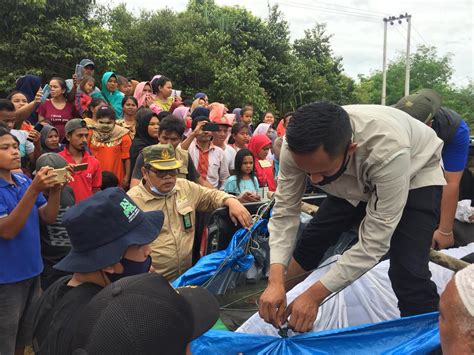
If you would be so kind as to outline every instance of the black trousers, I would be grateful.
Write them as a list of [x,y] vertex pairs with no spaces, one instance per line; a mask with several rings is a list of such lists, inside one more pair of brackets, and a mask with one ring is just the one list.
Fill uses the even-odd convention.
[[[391,239],[389,253],[390,262],[389,275],[393,289],[398,299],[398,306],[402,316],[408,316],[436,311],[438,307],[439,297],[436,286],[431,280],[431,274],[428,267],[429,259],[429,254],[433,233],[437,226],[439,218],[442,186],[429,186],[417,189],[410,190],[405,208],[401,219]],[[361,222],[365,215],[366,203],[360,203],[356,208],[345,200],[330,195],[321,205],[317,213],[305,229],[297,243],[293,256],[303,269],[310,271],[318,266],[326,250],[337,242],[341,233],[349,230],[353,225]]]

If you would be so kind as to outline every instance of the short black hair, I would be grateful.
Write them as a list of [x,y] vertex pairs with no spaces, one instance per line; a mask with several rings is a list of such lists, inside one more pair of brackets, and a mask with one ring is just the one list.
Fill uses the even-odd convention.
[[105,106],[101,106],[97,111],[96,116],[97,119],[104,118],[104,117],[109,118],[113,120],[116,120],[116,114],[114,109],[106,105],[103,105]]
[[200,116],[198,117],[194,119],[193,119],[191,127],[193,131],[196,127],[198,122],[205,121],[210,122],[210,121],[209,117],[204,116]]
[[119,184],[118,178],[117,177],[113,172],[109,171],[102,171],[102,181],[101,190],[105,190],[106,188],[113,187],[117,187]]
[[300,154],[312,153],[322,146],[329,156],[333,158],[345,152],[352,136],[352,130],[348,114],[341,106],[328,102],[314,102],[300,107],[294,113],[290,121],[286,130],[286,136],[289,150],[295,153]]
[[0,111],[4,111],[13,112],[15,111],[15,108],[13,104],[9,99],[1,98],[0,99]]
[[173,115],[169,115],[161,120],[160,123],[159,129],[159,133],[166,131],[167,132],[173,132],[177,133],[179,137],[182,137],[184,133],[185,129],[185,125],[183,120]]
[[5,126],[2,121],[2,125],[0,125],[0,137],[7,135],[10,135],[19,145],[19,141],[18,138],[11,133],[10,129]]
[[156,116],[159,120],[161,123],[161,120],[168,116],[169,116],[172,114],[168,111],[163,111],[159,112]]

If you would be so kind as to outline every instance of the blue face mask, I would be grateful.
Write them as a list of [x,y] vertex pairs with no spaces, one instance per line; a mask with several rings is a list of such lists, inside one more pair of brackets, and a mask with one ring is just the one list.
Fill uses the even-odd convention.
[[116,273],[111,274],[107,272],[107,276],[112,283],[124,277],[136,275],[145,273],[149,272],[151,266],[152,260],[151,256],[149,256],[142,262],[138,262],[123,258],[123,259],[119,260],[123,267],[123,273],[120,274]]
[[162,196],[164,197],[169,195],[173,193],[175,189],[175,187],[170,191],[166,193],[160,192],[151,182],[149,177],[147,177],[147,181],[151,191],[158,196]]

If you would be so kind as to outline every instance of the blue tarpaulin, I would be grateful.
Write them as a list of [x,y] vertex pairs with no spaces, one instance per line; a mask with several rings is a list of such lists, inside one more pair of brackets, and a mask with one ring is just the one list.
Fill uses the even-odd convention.
[[440,347],[438,324],[438,312],[426,314],[378,323],[312,333],[307,333],[288,338],[284,338],[264,335],[237,333],[226,331],[211,330],[192,342],[191,349],[193,354],[256,354],[260,355],[289,354],[299,355],[324,354],[426,354]]
[[244,228],[237,230],[228,246],[225,250],[220,251],[209,254],[203,257],[191,268],[171,283],[173,287],[194,286],[201,286],[213,276],[224,260],[228,259],[219,272],[223,272],[230,268],[234,271],[239,272],[247,271],[252,266],[254,259],[250,253],[245,253],[245,247],[252,234],[258,231],[263,232],[266,230],[268,221],[262,218],[253,225],[250,233]]

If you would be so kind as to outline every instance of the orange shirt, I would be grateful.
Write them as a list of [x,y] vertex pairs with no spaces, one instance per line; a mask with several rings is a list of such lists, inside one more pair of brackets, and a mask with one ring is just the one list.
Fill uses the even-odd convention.
[[125,174],[123,161],[130,158],[129,152],[132,142],[129,135],[125,135],[115,141],[108,143],[91,142],[92,132],[89,133],[89,147],[92,155],[98,159],[101,165],[102,171],[111,171],[116,175],[119,181],[119,185],[121,185]]

